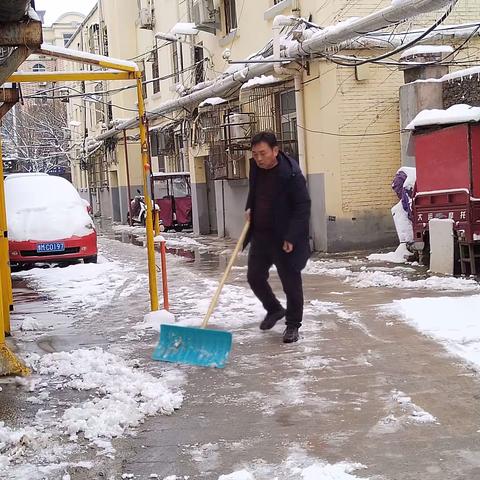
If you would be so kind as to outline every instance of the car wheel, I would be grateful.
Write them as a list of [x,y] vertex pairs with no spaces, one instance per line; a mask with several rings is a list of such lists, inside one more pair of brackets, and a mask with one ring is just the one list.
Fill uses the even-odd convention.
[[85,264],[96,263],[97,263],[97,255],[93,255],[95,256],[85,257],[83,260]]

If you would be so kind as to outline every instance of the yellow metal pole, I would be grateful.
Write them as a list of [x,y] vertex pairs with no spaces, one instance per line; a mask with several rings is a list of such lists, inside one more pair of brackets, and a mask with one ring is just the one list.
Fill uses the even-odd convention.
[[5,193],[3,171],[2,143],[0,138],[0,280],[2,284],[2,303],[4,327],[5,334],[9,336],[11,331],[10,322],[10,311],[13,306],[13,297],[9,256],[8,233],[5,200]]
[[152,205],[150,190],[150,169],[149,154],[147,132],[147,122],[144,105],[144,100],[142,90],[141,72],[137,73],[137,90],[140,134],[141,152],[141,158],[143,174],[143,185],[145,201],[147,210],[146,221],[147,250],[148,256],[149,284],[151,310],[156,312],[159,308],[158,299],[158,293],[156,271],[153,224]]
[[154,214],[154,232],[155,236],[161,235],[160,234],[160,223],[159,214],[158,210],[155,209]]

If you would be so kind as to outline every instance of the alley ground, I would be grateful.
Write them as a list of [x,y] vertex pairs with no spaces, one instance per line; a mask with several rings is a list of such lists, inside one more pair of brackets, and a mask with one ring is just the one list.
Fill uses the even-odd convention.
[[[234,347],[228,367],[222,371],[161,364],[149,360],[159,335],[154,326],[142,321],[148,305],[146,263],[141,229],[124,232],[106,227],[100,240],[101,262],[96,266],[81,266],[20,272],[14,276],[16,306],[12,347],[33,366],[34,373],[29,380],[5,379],[1,384],[0,479],[119,479],[124,478],[268,480],[350,480],[362,478],[393,480],[469,480],[480,478],[480,381],[475,365],[454,354],[456,347],[423,334],[401,315],[398,299],[458,297],[460,305],[477,296],[480,290],[474,280],[429,278],[421,267],[372,264],[362,255],[314,258],[305,273],[306,315],[300,343],[288,346],[281,344],[282,325],[265,334],[257,329],[262,310],[246,286],[246,255],[241,255],[212,323],[234,332]],[[198,324],[232,248],[232,243],[180,234],[167,236],[172,253],[168,255],[172,310],[176,320],[186,324]],[[478,336],[456,342],[470,352],[479,352]],[[154,394],[141,390],[130,392],[138,384],[148,384]],[[280,289],[273,271],[273,284]],[[473,322],[479,313],[471,311]]]

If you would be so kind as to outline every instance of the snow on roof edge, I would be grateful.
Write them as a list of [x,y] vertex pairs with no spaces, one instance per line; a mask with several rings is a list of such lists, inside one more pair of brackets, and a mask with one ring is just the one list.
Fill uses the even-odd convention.
[[448,125],[464,123],[480,122],[480,107],[474,107],[464,104],[457,104],[459,105],[454,105],[446,110],[437,109],[425,110],[422,111],[407,125],[406,130],[414,130],[421,127],[425,127],[437,125]]
[[98,62],[102,62],[114,64],[138,71],[138,65],[134,62],[117,58],[94,54],[91,53],[53,45],[44,43],[40,47],[44,53],[55,55],[72,57],[76,59],[80,62],[83,60],[88,60]]

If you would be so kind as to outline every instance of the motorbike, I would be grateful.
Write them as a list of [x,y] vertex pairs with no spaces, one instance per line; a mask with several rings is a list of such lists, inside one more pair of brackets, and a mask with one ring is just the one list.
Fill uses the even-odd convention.
[[[137,194],[131,201],[132,225],[138,225],[145,226],[146,224],[147,207],[145,202],[145,198],[138,189]],[[159,206],[152,201],[152,209],[155,209],[156,212],[160,210]],[[130,211],[127,214],[127,220],[130,221]]]

